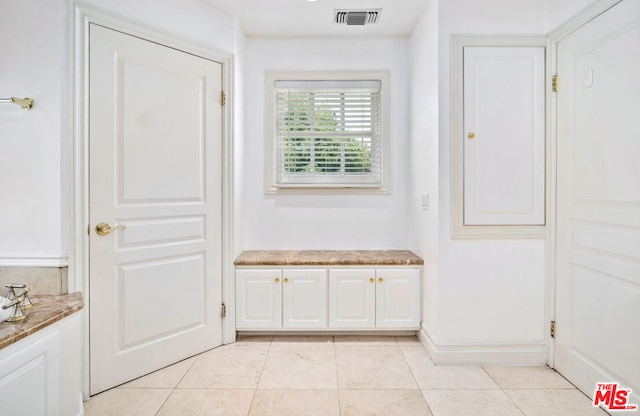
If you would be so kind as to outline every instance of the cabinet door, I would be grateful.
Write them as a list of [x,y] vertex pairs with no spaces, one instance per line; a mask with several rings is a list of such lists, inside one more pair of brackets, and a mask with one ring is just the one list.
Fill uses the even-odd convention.
[[376,269],[376,326],[379,328],[393,328],[416,329],[420,326],[420,269]]
[[236,270],[236,329],[263,329],[282,328],[282,292],[281,287],[282,283],[281,269],[261,270]]
[[370,328],[375,327],[375,269],[337,269],[329,271],[329,325],[333,328]]
[[327,273],[326,269],[296,270],[285,269],[283,272],[283,302],[282,306],[283,320],[283,328],[295,328],[299,329],[310,328],[327,328]]
[[464,136],[455,139],[464,141],[464,225],[545,225],[545,47],[464,47]]
[[[46,328],[49,334],[41,338],[43,334],[36,333],[22,343],[21,349],[16,349],[16,344],[9,346],[8,351],[14,351],[7,354],[4,350],[0,351],[0,415],[58,415],[60,406],[60,386],[61,375],[59,365],[60,361],[59,348],[60,341],[58,332],[54,331],[50,328]],[[30,338],[41,337],[39,341],[34,341]]]

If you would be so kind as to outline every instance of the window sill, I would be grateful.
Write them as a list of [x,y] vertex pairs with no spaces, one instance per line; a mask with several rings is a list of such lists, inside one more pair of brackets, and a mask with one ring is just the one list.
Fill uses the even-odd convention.
[[391,193],[389,188],[385,186],[356,186],[338,185],[334,186],[318,185],[310,185],[303,184],[299,185],[272,185],[266,187],[265,194],[270,195],[285,195],[289,194],[300,195],[302,194],[307,195],[343,195],[347,194],[352,195],[388,195]]

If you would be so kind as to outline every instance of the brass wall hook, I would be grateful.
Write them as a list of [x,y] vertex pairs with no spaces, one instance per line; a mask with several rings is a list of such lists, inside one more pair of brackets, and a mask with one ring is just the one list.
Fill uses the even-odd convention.
[[33,107],[35,103],[33,99],[27,97],[23,98],[13,97],[9,97],[11,98],[0,98],[0,102],[5,103],[12,103],[18,105],[23,109],[27,111],[31,110]]

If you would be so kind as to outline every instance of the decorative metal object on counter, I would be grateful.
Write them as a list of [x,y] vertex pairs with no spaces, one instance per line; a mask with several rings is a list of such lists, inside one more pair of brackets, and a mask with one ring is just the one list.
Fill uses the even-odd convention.
[[[5,320],[8,322],[15,322],[23,320],[27,317],[27,312],[33,305],[30,300],[28,294],[30,290],[23,284],[12,284],[14,283],[5,285],[8,290],[7,297],[8,302],[2,306],[3,311],[12,307],[11,315]],[[17,289],[24,289],[18,294],[14,291]]]

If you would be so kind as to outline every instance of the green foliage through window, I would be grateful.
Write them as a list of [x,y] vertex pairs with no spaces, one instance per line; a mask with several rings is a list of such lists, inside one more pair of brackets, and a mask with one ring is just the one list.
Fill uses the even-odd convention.
[[352,176],[376,174],[377,166],[375,162],[379,156],[379,101],[377,92],[356,90],[336,91],[287,91],[279,91],[278,100],[278,136],[283,174],[287,176],[310,176],[314,175],[329,176],[335,175]]

